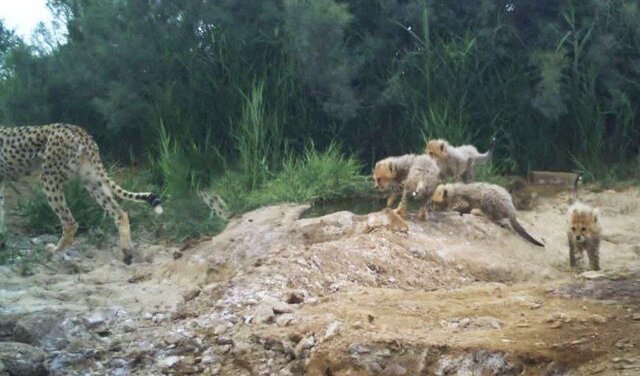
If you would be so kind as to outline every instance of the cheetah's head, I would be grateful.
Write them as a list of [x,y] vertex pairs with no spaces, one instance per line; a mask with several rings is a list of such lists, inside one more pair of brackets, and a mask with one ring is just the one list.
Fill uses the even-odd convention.
[[583,242],[592,237],[598,232],[599,210],[591,208],[579,203],[575,203],[569,210],[570,234],[575,241],[579,242]]
[[385,159],[377,162],[374,168],[373,174],[374,184],[375,188],[379,190],[386,190],[396,183],[397,169],[393,162],[389,159]]
[[434,140],[429,140],[426,147],[425,151],[430,157],[439,159],[442,158],[446,158],[448,154],[447,151],[448,142],[444,140],[440,139]]

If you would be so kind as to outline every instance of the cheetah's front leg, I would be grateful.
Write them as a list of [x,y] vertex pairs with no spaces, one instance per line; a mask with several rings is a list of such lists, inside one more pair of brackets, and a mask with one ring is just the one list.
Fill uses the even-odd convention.
[[78,225],[67,205],[62,184],[61,181],[50,175],[43,175],[42,178],[47,199],[50,205],[59,219],[62,225],[63,231],[62,235],[57,245],[47,244],[47,250],[51,252],[58,252],[73,244],[78,227]]

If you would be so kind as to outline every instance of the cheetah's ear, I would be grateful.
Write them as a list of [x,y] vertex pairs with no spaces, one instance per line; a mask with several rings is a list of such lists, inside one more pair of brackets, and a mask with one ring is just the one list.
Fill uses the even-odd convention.
[[443,189],[443,199],[445,199],[446,200],[448,196],[448,191],[447,189]]
[[444,143],[441,143],[440,146],[440,151],[443,152],[444,152],[444,147],[445,147]]
[[389,163],[389,171],[392,173],[394,173],[394,165],[391,163]]

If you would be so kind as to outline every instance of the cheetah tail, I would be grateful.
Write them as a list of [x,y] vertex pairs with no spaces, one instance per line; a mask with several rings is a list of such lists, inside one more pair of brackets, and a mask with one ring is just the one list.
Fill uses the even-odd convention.
[[477,164],[484,164],[488,162],[492,159],[496,144],[496,137],[492,137],[490,146],[487,152],[480,154],[480,156],[477,160]]
[[118,198],[133,201],[143,201],[149,203],[154,210],[155,213],[159,215],[163,213],[163,209],[161,205],[161,201],[159,197],[153,193],[149,192],[131,192],[124,189],[113,181],[108,179],[110,187],[114,193]]
[[525,239],[536,246],[545,247],[545,244],[538,240],[533,237],[519,222],[516,218],[511,218],[510,223],[513,229],[520,235]]
[[578,200],[578,191],[579,185],[582,181],[582,176],[579,174],[577,174],[573,184],[573,196],[572,198],[573,202],[579,201]]

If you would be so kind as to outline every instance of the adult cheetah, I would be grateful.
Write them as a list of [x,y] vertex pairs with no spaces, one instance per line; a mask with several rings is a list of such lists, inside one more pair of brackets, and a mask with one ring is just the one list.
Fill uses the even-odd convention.
[[0,233],[3,243],[7,232],[4,204],[5,198],[4,191],[6,182],[18,179],[37,169],[41,170],[40,176],[48,202],[58,217],[62,225],[62,235],[57,245],[49,245],[48,250],[55,252],[61,251],[73,243],[78,226],[67,205],[64,194],[64,184],[72,178],[78,177],[95,201],[114,219],[119,231],[119,245],[125,264],[130,264],[132,259],[132,246],[129,222],[127,213],[121,209],[114,197],[135,201],[145,201],[151,205],[158,214],[162,213],[161,201],[154,193],[138,193],[126,191],[109,178],[100,159],[98,147],[90,135],[80,127],[66,124],[52,124],[40,126],[0,127]]

